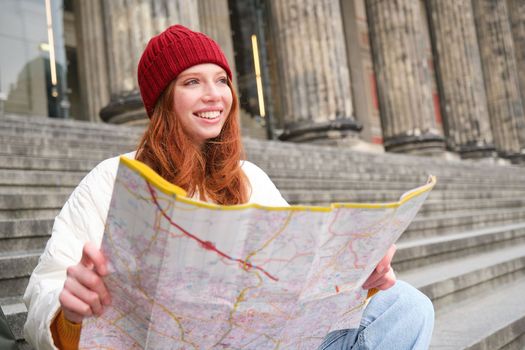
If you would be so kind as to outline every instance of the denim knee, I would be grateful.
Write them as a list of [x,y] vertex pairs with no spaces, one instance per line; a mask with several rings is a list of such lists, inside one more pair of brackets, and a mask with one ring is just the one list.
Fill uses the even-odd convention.
[[365,328],[359,333],[355,349],[428,349],[434,324],[434,309],[430,299],[414,287],[403,281],[398,280],[394,286],[386,291],[382,291],[374,296],[365,310],[361,324]]
[[398,300],[395,302],[401,304],[398,306],[404,310],[410,310],[410,312],[414,314],[413,319],[418,320],[421,324],[434,322],[434,308],[432,302],[427,296],[417,289],[404,281],[398,280],[393,288],[398,295]]
[[366,349],[404,349],[428,349],[432,334],[434,322],[434,309],[431,300],[418,290],[407,283],[398,280],[392,288],[375,295],[365,309],[363,315],[359,329],[343,330],[330,333],[325,339],[320,349],[340,350],[355,349],[361,350]]

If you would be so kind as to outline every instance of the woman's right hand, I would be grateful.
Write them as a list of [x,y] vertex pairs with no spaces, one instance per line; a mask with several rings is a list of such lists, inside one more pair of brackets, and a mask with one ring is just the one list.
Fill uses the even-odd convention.
[[60,294],[59,299],[64,316],[69,321],[75,323],[81,323],[85,317],[94,315],[99,316],[102,314],[104,306],[109,305],[111,301],[110,295],[102,279],[108,273],[106,260],[100,250],[95,244],[89,242],[84,245],[81,259],[78,264],[67,268],[67,277],[62,290]]

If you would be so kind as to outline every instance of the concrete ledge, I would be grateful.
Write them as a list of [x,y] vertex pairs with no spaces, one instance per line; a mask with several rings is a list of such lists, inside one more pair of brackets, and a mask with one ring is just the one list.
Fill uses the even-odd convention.
[[482,283],[514,273],[525,275],[525,245],[523,242],[521,245],[513,246],[462,258],[462,259],[451,260],[440,263],[405,271],[399,274],[400,278],[410,283],[421,290],[430,298],[435,301],[463,290],[470,288],[473,289],[468,293],[472,294]]
[[23,194],[0,194],[0,210],[37,209],[48,209],[61,208],[70,196],[70,189],[67,189],[67,193],[49,194],[33,194],[29,193]]
[[39,258],[43,251],[39,250],[38,251],[16,252],[2,253],[0,256],[0,280],[17,278],[22,277],[26,277],[30,275],[36,266]]
[[96,166],[101,160],[86,159],[82,157],[73,159],[64,157],[51,158],[31,157],[25,157],[9,155],[4,155],[0,154],[0,163],[3,169],[37,170],[71,171],[78,172],[88,172]]
[[479,210],[474,212],[468,211],[429,217],[418,217],[414,220],[403,234],[401,240],[410,239],[415,239],[434,236],[432,235],[443,235],[455,233],[459,231],[464,231],[483,228],[491,226],[505,225],[513,223],[525,222],[525,208],[517,208],[515,209]]
[[402,240],[397,243],[397,249],[394,260],[394,266],[397,271],[401,271],[437,263],[448,260],[514,245],[522,243],[525,239],[525,223],[514,224],[487,228],[445,235],[441,236],[409,240]]
[[6,238],[30,237],[39,236],[45,236],[50,234],[52,227],[53,223],[53,219],[49,218],[47,219],[16,219],[10,220],[0,221],[0,240]]
[[21,340],[24,339],[23,332],[23,328],[27,315],[27,309],[21,301],[17,303],[9,304],[0,304],[5,315],[8,323],[13,333],[17,340]]
[[36,170],[32,171],[24,170],[19,170],[3,169],[0,173],[0,185],[23,185],[32,187],[39,186],[51,186],[55,187],[76,186],[84,176],[86,172],[82,171],[75,172],[69,171],[69,172],[49,170],[49,171]]
[[525,275],[495,289],[482,291],[476,295],[461,301],[452,303],[446,308],[436,311],[436,324],[430,349],[469,349],[473,350],[490,349],[498,349],[504,346],[510,341],[522,335],[525,330],[525,291]]

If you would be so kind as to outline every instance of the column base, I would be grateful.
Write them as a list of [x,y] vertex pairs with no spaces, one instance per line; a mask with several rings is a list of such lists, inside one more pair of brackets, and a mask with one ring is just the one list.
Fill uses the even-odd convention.
[[109,104],[101,109],[100,114],[101,119],[105,122],[113,124],[139,124],[137,125],[147,124],[148,119],[139,91],[135,92],[132,92],[126,95],[121,95],[116,97],[112,97]]
[[363,127],[353,119],[337,119],[320,123],[310,122],[300,122],[287,125],[283,133],[278,138],[283,141],[302,142],[330,144],[334,141],[349,137],[356,137]]
[[493,158],[498,157],[494,146],[489,144],[479,144],[473,143],[460,146],[457,151],[460,155],[462,159],[476,159],[489,158]]
[[437,155],[442,154],[445,150],[445,141],[442,135],[430,133],[424,133],[426,134],[414,135],[400,135],[393,137],[384,140],[384,147],[387,152],[416,154],[421,155]]
[[523,152],[521,153],[514,153],[502,152],[498,152],[498,155],[502,158],[509,160],[512,164],[523,165],[525,165],[525,149],[521,151]]

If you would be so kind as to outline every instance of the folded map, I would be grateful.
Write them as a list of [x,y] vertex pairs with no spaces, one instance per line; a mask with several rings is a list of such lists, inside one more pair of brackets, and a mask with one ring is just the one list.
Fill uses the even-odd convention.
[[121,157],[102,245],[102,251],[108,260],[109,274],[104,280],[112,296],[112,303],[100,317],[86,319],[82,327],[80,349],[135,349],[316,349],[330,331],[358,327],[367,299],[367,291],[360,288],[391,245],[397,240],[413,219],[437,180],[431,175],[427,184],[405,193],[396,203],[335,203],[327,207],[309,206],[270,207],[253,204],[226,206],[211,204],[188,198],[183,190],[167,182],[141,162]]

